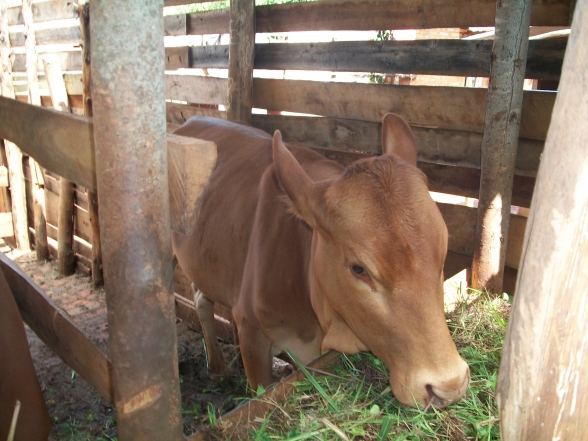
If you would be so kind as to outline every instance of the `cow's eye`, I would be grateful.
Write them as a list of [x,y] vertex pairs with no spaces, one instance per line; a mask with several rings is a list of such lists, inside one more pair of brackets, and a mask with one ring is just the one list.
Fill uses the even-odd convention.
[[351,266],[352,271],[357,275],[364,275],[366,274],[364,268],[358,265],[355,265]]

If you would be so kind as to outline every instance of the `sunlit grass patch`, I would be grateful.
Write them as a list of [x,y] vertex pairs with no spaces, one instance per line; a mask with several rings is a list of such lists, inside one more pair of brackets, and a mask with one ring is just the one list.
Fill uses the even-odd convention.
[[[401,406],[390,392],[387,370],[382,362],[369,353],[347,356],[342,356],[340,365],[336,366],[332,375],[320,376],[310,372],[305,380],[295,383],[295,390],[284,404],[273,403],[271,412],[263,419],[257,419],[245,439],[264,440],[287,440],[291,441],[310,439],[333,440],[474,440],[499,440],[498,413],[494,394],[501,352],[510,306],[507,300],[480,295],[476,302],[463,306],[447,317],[449,327],[460,353],[471,368],[471,381],[469,390],[460,402],[441,410],[433,408],[427,411]],[[217,439],[223,439],[222,419],[217,425]]]

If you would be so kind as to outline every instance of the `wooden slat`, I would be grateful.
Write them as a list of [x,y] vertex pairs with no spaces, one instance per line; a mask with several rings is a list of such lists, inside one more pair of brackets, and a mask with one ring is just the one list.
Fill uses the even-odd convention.
[[[381,154],[381,123],[335,118],[326,118],[255,114],[252,119],[253,126],[272,134],[277,128],[281,131],[285,141],[321,148],[328,148],[373,154]],[[480,150],[482,134],[469,132],[412,127],[418,144],[418,161],[480,169]],[[517,153],[516,174],[535,178],[544,142],[539,141],[520,138]]]
[[9,139],[16,143],[28,154],[34,157],[42,167],[52,170],[72,181],[87,188],[96,189],[94,169],[94,161],[92,127],[90,119],[73,115],[67,115],[55,110],[32,106],[16,101],[0,97],[0,138]]
[[209,104],[227,104],[227,94],[228,80],[219,78],[185,75],[166,75],[166,99],[181,101],[185,101],[190,103]]
[[208,2],[211,0],[164,0],[164,5],[165,7],[172,6],[187,5],[185,4],[199,3]]
[[[253,106],[257,108],[288,111],[364,121],[379,122],[385,113],[392,112],[402,115],[412,126],[483,133],[487,89],[469,88],[379,85],[348,83],[329,83],[309,81],[265,79],[254,78]],[[213,104],[226,104],[227,79],[184,75],[167,75],[166,98],[194,103]],[[527,139],[544,140],[548,129],[556,93],[541,91],[525,91],[523,97],[523,109],[520,136]]]
[[[76,51],[58,52],[53,52],[50,54],[58,60],[58,64],[62,71],[74,71],[82,69],[81,51],[75,50]],[[14,72],[25,72],[25,54],[16,54],[13,68]],[[43,69],[42,61],[39,61],[38,68],[41,72]]]
[[[416,41],[362,41],[319,43],[279,43],[257,44],[255,48],[255,68],[259,69],[340,71],[345,72],[370,72],[479,77],[489,77],[492,40],[418,40]],[[558,80],[560,74],[567,41],[563,39],[535,40],[529,42],[526,78]],[[192,68],[226,68],[228,61],[228,45],[192,46]]]
[[[474,233],[476,221],[476,209],[465,206],[442,203],[437,203],[438,206],[443,216],[449,232],[449,238],[448,249],[453,252],[470,256],[473,256],[474,237]],[[512,268],[518,269],[522,250],[524,234],[527,221],[527,217],[510,214],[510,221],[513,228],[508,236],[507,243],[507,265]]]
[[[254,83],[253,105],[257,108],[288,111],[342,118],[379,122],[385,113],[392,112],[400,114],[413,126],[483,133],[487,89],[417,86],[401,86],[280,80],[255,78]],[[552,92],[524,91],[522,119],[520,137],[539,140],[545,139],[556,94]]]
[[231,0],[230,5],[231,20],[230,25],[230,43],[228,69],[228,76],[230,80],[228,84],[227,113],[229,119],[241,121],[250,124],[252,111],[253,75],[255,55],[255,0]]
[[[36,159],[40,165],[77,184],[91,190],[96,190],[96,179],[94,157],[94,139],[91,119],[30,105],[6,98],[0,97],[0,137],[15,142],[28,154]],[[181,233],[186,234],[191,231],[204,186],[204,182],[210,174],[216,161],[216,147],[214,143],[170,134],[168,138],[169,185],[172,228]]]
[[0,267],[4,273],[18,305],[24,320],[39,337],[49,347],[70,367],[74,370],[102,395],[107,400],[114,403],[110,362],[86,336],[80,331],[66,314],[62,312],[56,304],[44,294],[40,288],[22,272],[20,268],[3,254],[0,252]]
[[[291,3],[256,7],[256,29],[257,33],[333,30],[366,30],[477,27],[494,26],[495,2],[487,0],[457,0],[442,2],[431,0],[392,0],[388,1],[376,0],[332,0],[330,1]],[[570,0],[533,0],[531,22],[532,26],[568,26],[570,22]],[[229,32],[229,13],[227,8],[203,13],[190,14],[189,34],[220,34]]]
[[202,195],[208,183],[217,159],[216,145],[212,142],[170,134],[167,134],[167,157],[169,176],[169,201],[171,214],[170,223],[172,230],[185,234],[190,234],[196,222],[202,202]]
[[[63,27],[65,28],[45,29],[35,30],[36,42],[39,45],[79,43],[81,41],[81,37],[79,27]],[[23,46],[25,43],[25,35],[21,32],[10,33],[10,38],[12,46]],[[33,9],[34,7],[36,4],[33,4]]]
[[[166,70],[172,70],[189,67],[189,52],[187,47],[171,47],[165,49],[166,55]],[[58,52],[52,52],[51,55],[57,58],[59,67],[63,71],[78,71],[82,70],[82,59],[81,50],[74,50],[76,51]],[[25,65],[25,58],[24,54],[16,54],[13,68],[14,72],[23,72],[26,70]],[[42,61],[39,61],[38,69],[42,71],[43,69]]]
[[186,35],[188,30],[187,25],[187,14],[179,14],[177,15],[172,15],[164,16],[164,30],[165,36],[169,36]]
[[193,13],[188,15],[188,34],[193,35],[218,34],[229,34],[230,20],[229,8],[226,9],[222,9],[204,12]]
[[[418,166],[425,174],[428,178],[430,191],[445,193],[461,196],[474,198],[478,198],[479,190],[480,171],[477,169],[428,163],[424,162],[418,162]],[[514,180],[512,204],[517,206],[526,207],[530,206],[534,186],[535,182],[535,178],[520,176],[515,176]],[[371,155],[321,148],[313,148],[318,152],[328,158],[336,161],[344,165],[348,165],[357,160]]]
[[[41,22],[53,20],[77,18],[77,8],[70,0],[56,0],[55,1],[37,2],[33,3],[32,7],[33,11],[33,18],[35,22]],[[23,23],[22,12],[20,7],[13,7],[8,10],[8,19],[10,25],[21,24]],[[20,5],[22,5],[22,1],[19,1]]]
[[166,102],[166,118],[168,123],[180,125],[192,116],[198,115],[209,116],[226,119],[226,112],[217,109],[197,107],[174,103]]

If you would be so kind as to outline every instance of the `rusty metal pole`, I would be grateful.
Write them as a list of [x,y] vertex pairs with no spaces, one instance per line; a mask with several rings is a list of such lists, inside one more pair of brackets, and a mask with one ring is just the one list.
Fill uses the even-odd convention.
[[170,233],[165,104],[163,0],[135,0],[123,2],[112,0],[90,1],[92,56],[94,134],[103,260],[115,400],[120,440],[182,440],[182,428],[172,274],[172,254]]
[[530,19],[531,0],[497,0],[495,26],[496,30],[492,53],[490,77],[486,107],[485,125],[481,151],[481,172],[479,201],[476,224],[472,270],[472,285],[475,289],[486,290],[498,294],[502,293],[515,164],[521,118],[524,76],[527,57]]

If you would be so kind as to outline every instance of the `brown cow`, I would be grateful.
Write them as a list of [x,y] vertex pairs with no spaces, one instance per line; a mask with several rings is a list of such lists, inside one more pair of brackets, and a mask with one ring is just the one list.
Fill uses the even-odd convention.
[[213,330],[213,305],[216,301],[232,309],[247,377],[252,388],[272,383],[272,357],[289,349],[305,364],[329,348],[350,354],[370,350],[388,366],[392,391],[399,402],[410,406],[431,404],[442,408],[462,398],[469,384],[469,369],[458,353],[445,321],[443,295],[443,268],[447,247],[447,230],[441,214],[429,194],[425,176],[416,167],[416,143],[408,124],[398,116],[390,113],[383,118],[383,156],[359,160],[346,168],[305,147],[285,145],[278,130],[273,137],[262,131],[237,123],[206,117],[193,117],[174,133],[214,141],[218,148],[218,161],[205,194],[195,230],[189,237],[173,233],[173,246],[180,265],[195,286],[195,302],[204,330],[211,371],[221,373],[228,371]]

